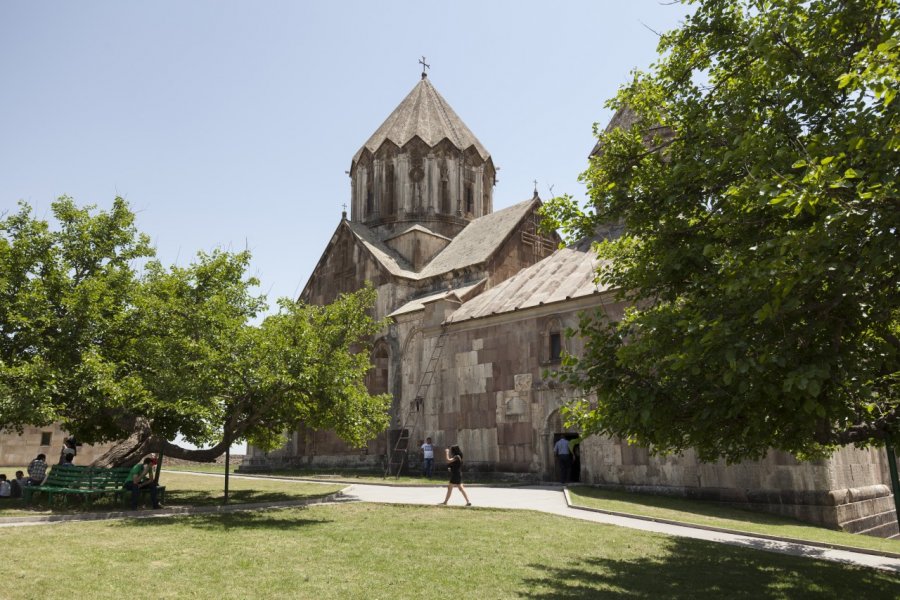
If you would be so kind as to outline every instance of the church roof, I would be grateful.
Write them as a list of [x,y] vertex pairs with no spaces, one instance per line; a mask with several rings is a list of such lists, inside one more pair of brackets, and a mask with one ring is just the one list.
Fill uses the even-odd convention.
[[391,240],[412,232],[420,232],[438,238],[445,240],[449,242],[451,238],[437,233],[419,224],[415,224],[385,239],[385,241]]
[[414,271],[412,265],[380,240],[365,224],[349,221],[344,221],[357,238],[376,260],[392,275],[414,280],[421,280],[485,262],[498,250],[522,220],[541,200],[534,198],[473,220],[438,254],[419,272]]
[[584,297],[610,289],[594,281],[599,260],[592,248],[593,239],[586,239],[558,250],[543,260],[521,271],[517,274],[465,303],[446,320],[450,323],[535,307],[541,305]]
[[357,162],[365,149],[375,153],[387,139],[401,148],[416,135],[430,147],[434,147],[445,138],[461,151],[473,147],[485,162],[490,155],[480,142],[432,85],[425,76],[420,81],[353,157],[353,165]]
[[[623,106],[617,110],[604,130],[604,134],[608,133],[615,129],[630,130],[639,120],[638,115],[629,106]],[[669,127],[659,125],[648,128],[644,133],[644,142],[649,147],[654,136],[660,136],[665,140],[669,140],[675,136],[673,130]],[[603,150],[603,143],[598,140],[591,152],[589,157],[599,156]]]
[[[604,130],[604,134],[608,133],[614,129],[619,128],[625,130],[630,129],[638,120],[637,114],[627,106],[623,106],[616,111]],[[589,157],[599,155],[602,150],[602,142],[598,140],[590,153]]]
[[426,304],[438,300],[451,296],[456,298],[461,301],[467,300],[469,296],[487,280],[485,279],[480,279],[474,283],[447,290],[445,290],[412,300],[405,304],[388,315],[386,315],[390,318],[417,311],[424,310]]
[[351,221],[344,221],[359,241],[369,252],[391,275],[403,277],[409,279],[417,279],[419,275],[408,261],[390,248],[374,234],[372,230],[362,223]]
[[429,277],[484,262],[502,245],[509,235],[528,213],[541,202],[536,197],[481,217],[470,222],[422,271],[422,277]]

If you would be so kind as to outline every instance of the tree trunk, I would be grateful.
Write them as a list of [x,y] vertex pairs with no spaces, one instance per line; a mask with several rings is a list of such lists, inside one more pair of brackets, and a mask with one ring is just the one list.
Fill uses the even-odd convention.
[[92,466],[104,467],[129,466],[138,463],[148,454],[162,452],[166,457],[201,462],[213,462],[226,451],[229,445],[225,440],[208,449],[187,449],[153,435],[149,422],[143,418],[136,418],[132,428],[135,432],[126,439],[121,441],[93,462]]
[[146,419],[135,419],[134,428],[134,433],[126,439],[121,441],[95,460],[91,466],[104,467],[128,466],[139,462],[151,451],[149,447],[152,436],[149,424]]

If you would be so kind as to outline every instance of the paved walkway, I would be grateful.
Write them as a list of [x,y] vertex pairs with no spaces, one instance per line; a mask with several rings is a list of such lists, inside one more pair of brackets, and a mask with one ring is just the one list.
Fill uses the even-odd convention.
[[[900,559],[876,555],[742,535],[613,515],[569,507],[560,487],[533,486],[529,487],[466,487],[474,507],[533,510],[577,519],[682,537],[709,541],[793,555],[820,559],[881,569],[900,573]],[[355,484],[343,492],[346,498],[367,502],[433,505],[443,501],[446,487],[395,487]],[[449,504],[461,506],[465,503],[462,497],[455,488]]]
[[[855,565],[900,573],[900,558],[889,557],[858,551],[844,550],[718,531],[609,514],[570,507],[560,486],[499,487],[471,486],[467,490],[474,507],[531,510],[587,521],[670,535]],[[352,483],[334,500],[395,504],[436,505],[443,501],[446,491],[446,486],[398,486]],[[159,517],[172,515],[296,506],[307,501],[278,503],[263,503],[251,505],[231,505],[227,507],[169,508],[157,511],[143,511],[140,515],[130,512],[99,514],[66,515],[57,517],[0,519],[0,526],[33,525],[51,522],[124,518],[137,516],[146,517]],[[463,506],[465,501],[455,488],[450,501],[450,506]],[[265,477],[273,480],[297,482],[296,478]],[[232,474],[231,478],[250,478]],[[342,482],[317,482],[332,484]],[[202,474],[217,477],[221,475]]]

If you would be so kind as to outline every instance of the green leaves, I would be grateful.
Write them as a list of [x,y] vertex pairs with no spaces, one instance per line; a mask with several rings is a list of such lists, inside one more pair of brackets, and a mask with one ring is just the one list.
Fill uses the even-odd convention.
[[0,428],[13,429],[61,421],[65,429],[88,443],[126,438],[137,419],[148,423],[155,438],[168,441],[178,435],[199,446],[252,438],[263,449],[282,443],[281,433],[299,426],[334,430],[351,444],[362,445],[386,426],[389,397],[369,395],[363,382],[369,367],[369,342],[380,326],[368,316],[376,296],[371,287],[340,299],[329,307],[313,307],[281,299],[279,312],[256,324],[255,318],[266,309],[265,298],[253,292],[259,281],[246,275],[251,261],[248,252],[202,251],[187,267],[167,267],[150,259],[139,274],[131,265],[154,254],[146,238],[134,228],[134,217],[123,200],[117,198],[109,212],[78,206],[64,197],[53,205],[56,227],[33,217],[27,205],[0,221]]
[[[121,326],[137,282],[130,262],[153,255],[146,237],[139,235],[133,225],[133,216],[122,199],[116,199],[109,211],[95,211],[94,207],[77,208],[72,200],[63,196],[51,206],[58,225],[52,229],[47,222],[33,218],[30,208],[22,202],[18,212],[0,220],[0,395],[0,428],[14,429],[31,424],[44,424],[61,419],[66,426],[120,406],[124,395],[130,392],[128,381],[118,378],[116,371],[121,335]],[[92,437],[103,440],[118,433],[106,413],[88,428]]]
[[894,1],[771,3],[762,11],[753,3],[735,0],[701,0],[682,28],[662,36],[660,61],[647,73],[641,72],[610,102],[624,128],[600,132],[598,150],[583,176],[591,197],[579,209],[572,199],[548,209],[569,236],[588,235],[611,223],[624,224],[625,234],[597,246],[605,263],[597,277],[635,305],[618,324],[600,318],[583,320],[579,333],[587,338],[585,355],[567,362],[562,378],[598,398],[595,406],[573,412],[581,427],[638,441],[664,453],[694,448],[703,459],[759,457],[772,447],[813,457],[837,443],[870,443],[899,428],[900,331],[900,204],[898,200],[900,125],[894,100],[898,82],[898,3]]

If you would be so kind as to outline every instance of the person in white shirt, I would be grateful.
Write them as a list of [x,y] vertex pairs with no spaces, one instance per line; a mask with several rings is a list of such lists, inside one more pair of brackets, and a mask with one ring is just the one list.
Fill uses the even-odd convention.
[[5,474],[0,474],[0,498],[7,499],[11,497],[11,486]]
[[426,478],[431,478],[433,473],[434,459],[434,450],[431,438],[427,437],[425,441],[421,446],[421,449],[423,453],[423,473]]

